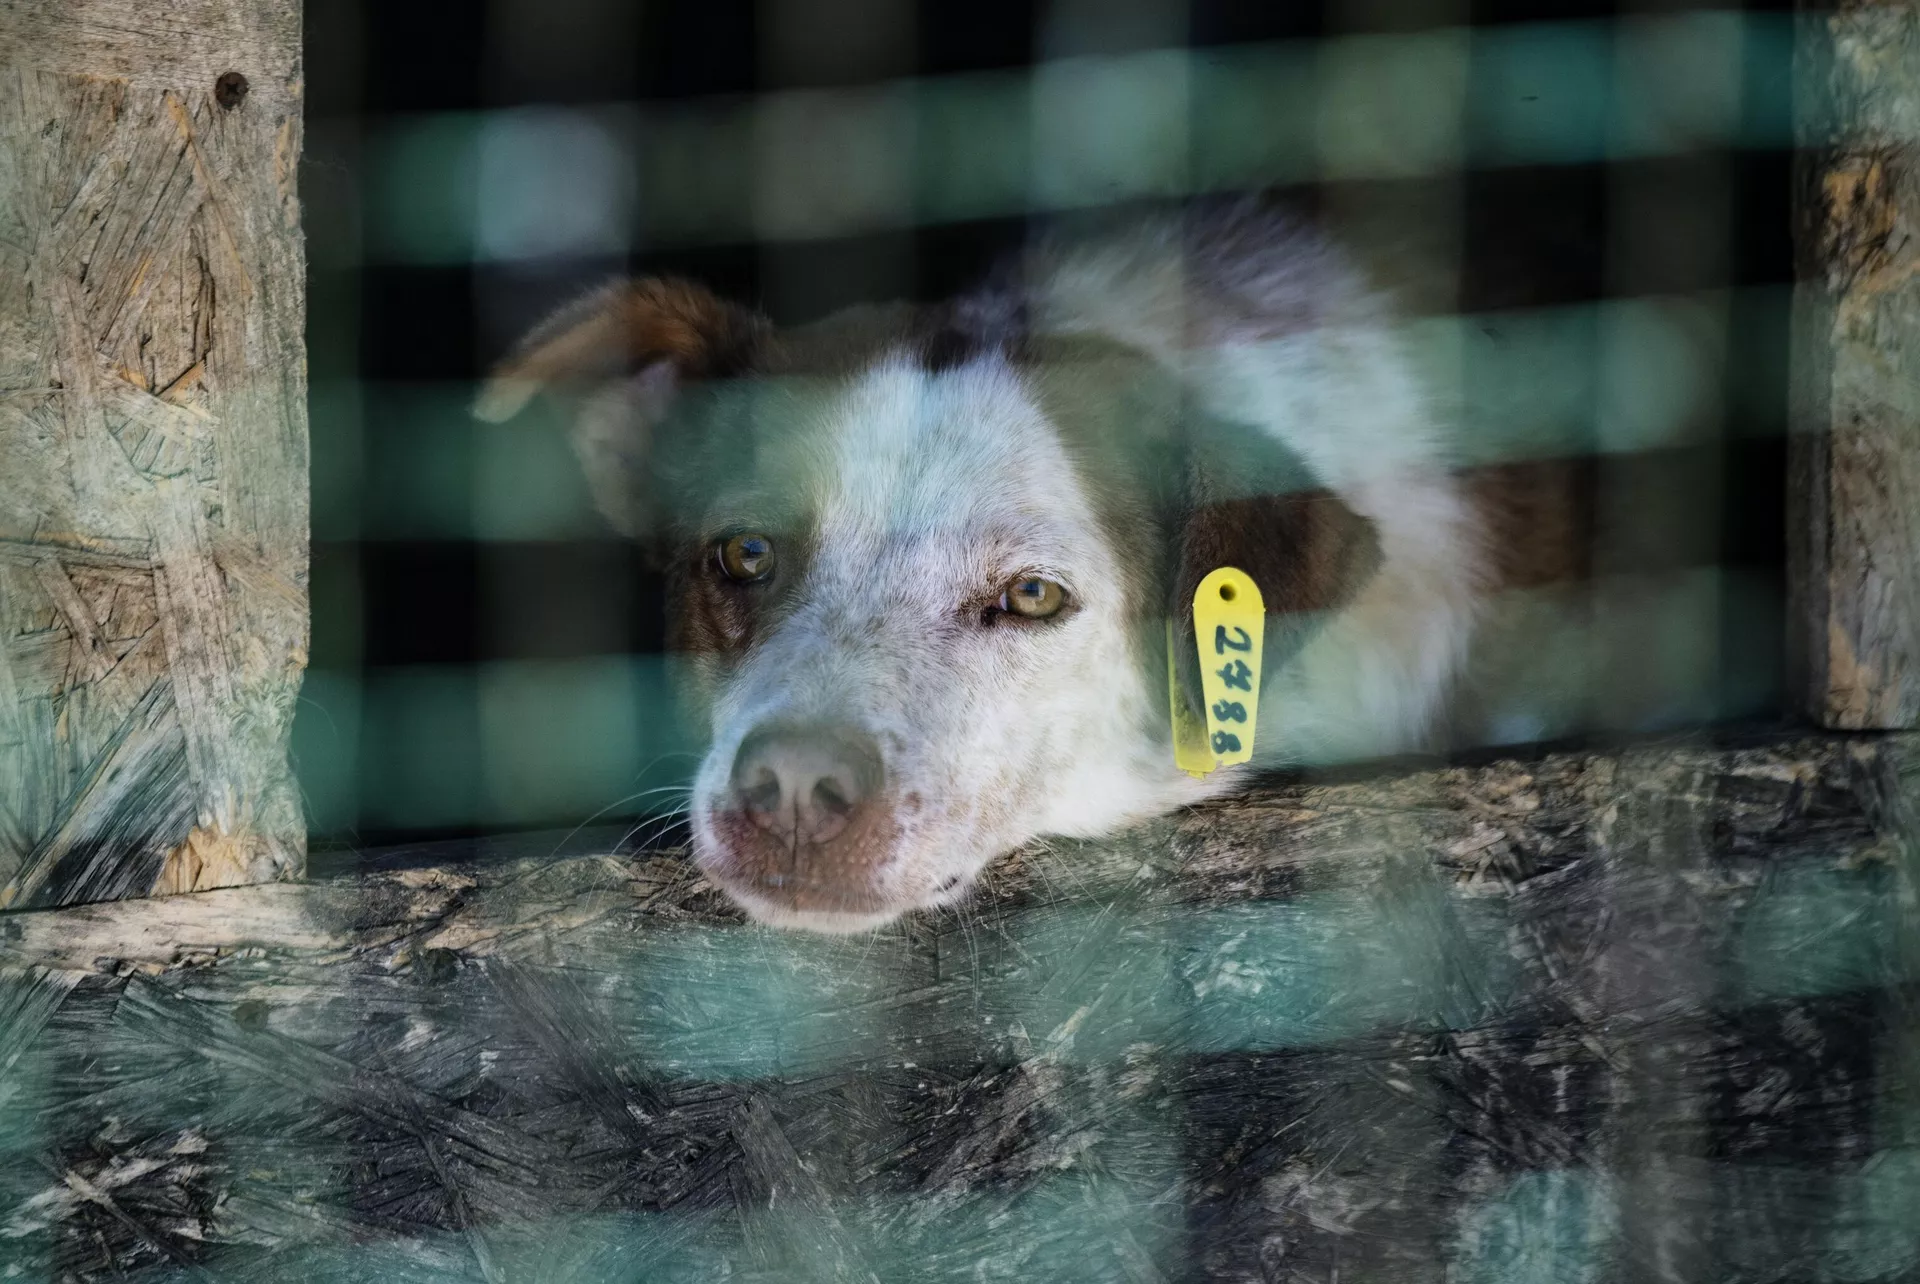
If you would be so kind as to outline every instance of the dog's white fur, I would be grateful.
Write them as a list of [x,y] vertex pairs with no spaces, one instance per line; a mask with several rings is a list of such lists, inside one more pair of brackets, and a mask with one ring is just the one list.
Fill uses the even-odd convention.
[[[716,822],[741,738],[769,719],[851,721],[878,740],[899,826],[891,854],[874,876],[882,907],[861,913],[801,912],[739,885],[727,890],[759,920],[832,932],[868,929],[908,909],[956,900],[990,859],[1045,834],[1092,837],[1235,787],[1245,769],[1223,769],[1198,782],[1176,770],[1165,726],[1167,691],[1142,665],[1118,552],[1105,539],[1081,470],[1023,373],[995,350],[935,372],[897,349],[830,387],[775,395],[787,429],[749,481],[785,476],[808,488],[814,550],[790,612],[724,669],[704,661],[711,746],[694,781],[691,811],[696,859],[710,870],[724,865]],[[1029,257],[1022,275],[1026,324],[1038,335],[1100,335],[1152,357],[1210,414],[1273,436],[1377,530],[1381,565],[1352,599],[1266,683],[1258,765],[1326,761],[1419,748],[1462,661],[1480,601],[1484,559],[1478,522],[1452,475],[1446,429],[1433,418],[1385,307],[1325,244],[1286,225],[1243,215],[1209,239],[1170,223]],[[1067,586],[1073,612],[1046,627],[973,628],[957,606],[1021,575],[1043,575]],[[702,524],[713,535],[754,522],[752,488],[715,495]],[[629,383],[632,418],[658,415],[662,380],[649,373]]]

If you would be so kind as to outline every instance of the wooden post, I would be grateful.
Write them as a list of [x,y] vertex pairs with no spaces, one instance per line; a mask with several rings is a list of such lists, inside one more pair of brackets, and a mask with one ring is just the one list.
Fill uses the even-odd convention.
[[1799,81],[1802,146],[1796,232],[1800,282],[1796,307],[1794,435],[1790,446],[1789,609],[1795,690],[1806,712],[1827,727],[1856,729],[1920,727],[1920,8],[1910,0],[1844,0],[1837,8],[1809,6],[1802,16]]
[[287,759],[288,732],[306,654],[308,501],[304,346],[304,260],[295,187],[300,145],[300,11],[294,0],[0,0],[0,906],[91,900],[290,877],[303,870],[305,830]]

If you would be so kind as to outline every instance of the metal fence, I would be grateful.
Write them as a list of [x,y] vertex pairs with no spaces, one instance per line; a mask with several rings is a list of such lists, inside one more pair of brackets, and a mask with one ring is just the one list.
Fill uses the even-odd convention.
[[[1896,1282],[1920,1272],[1913,907],[1912,766],[1897,741],[1734,744],[1728,724],[1778,713],[1795,27],[1775,11],[1334,0],[1312,7],[1142,0],[910,5],[891,0],[494,0],[472,7],[311,2],[308,35],[315,642],[295,750],[320,854],[310,881],[12,915],[0,936],[0,1278],[577,1281],[1743,1281]],[[608,819],[643,839],[696,739],[671,711],[657,578],[601,528],[554,422],[480,426],[466,412],[478,370],[548,309],[613,272],[675,269],[795,321],[868,296],[935,297],[971,278],[1045,216],[1278,188],[1339,229],[1404,301],[1406,337],[1477,464],[1590,455],[1603,546],[1574,597],[1516,596],[1499,609],[1536,626],[1535,666],[1572,677],[1567,729],[1711,728],[1688,742],[1337,781],[1313,775],[1098,844],[1043,844],[990,872],[973,904],[856,939],[753,929],[674,857],[522,837],[367,853],[373,843]],[[1510,726],[1516,744],[1565,728]]]

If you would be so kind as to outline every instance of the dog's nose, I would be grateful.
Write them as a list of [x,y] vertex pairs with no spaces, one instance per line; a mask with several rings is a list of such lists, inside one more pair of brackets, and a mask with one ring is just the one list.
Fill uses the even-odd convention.
[[870,736],[848,727],[783,725],[757,729],[743,741],[733,762],[732,784],[739,807],[755,826],[788,843],[827,844],[844,831],[863,803],[881,787],[882,770],[879,749]]

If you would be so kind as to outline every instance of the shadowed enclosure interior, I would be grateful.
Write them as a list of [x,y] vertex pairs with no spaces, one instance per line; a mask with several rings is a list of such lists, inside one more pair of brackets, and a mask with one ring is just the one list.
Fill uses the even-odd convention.
[[972,284],[1044,219],[1113,207],[1168,207],[1189,195],[1268,191],[1347,238],[1399,299],[1447,412],[1467,417],[1472,464],[1595,455],[1596,584],[1610,587],[1581,646],[1540,663],[1592,674],[1592,724],[1631,731],[1779,717],[1792,141],[1791,14],[1774,9],[1494,4],[999,3],[962,6],[871,1],[614,5],[502,1],[451,18],[433,6],[314,6],[310,13],[307,217],[313,281],[314,649],[295,746],[316,840],[324,848],[660,813],[691,765],[666,692],[660,583],[592,511],[553,414],[482,426],[467,415],[473,378],[520,334],[570,297],[619,273],[682,273],[792,324],[858,301],[940,298]]

